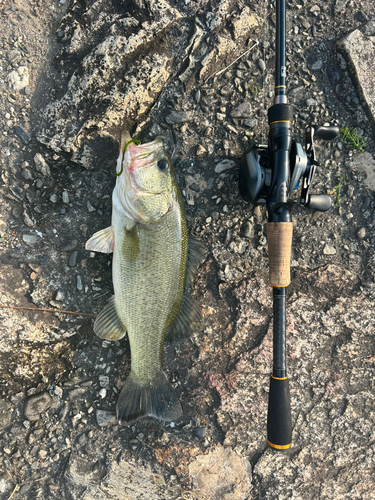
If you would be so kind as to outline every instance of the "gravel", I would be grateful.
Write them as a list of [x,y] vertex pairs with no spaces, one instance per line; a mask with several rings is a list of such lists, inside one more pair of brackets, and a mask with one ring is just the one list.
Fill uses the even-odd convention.
[[[354,71],[349,54],[338,48],[346,36],[355,49],[355,41],[374,36],[372,2],[336,2],[332,8],[324,2],[288,4],[287,84],[289,102],[295,106],[293,135],[303,144],[306,126],[326,123],[354,128],[365,141],[365,153],[358,153],[340,137],[330,142],[315,141],[318,165],[312,193],[329,193],[335,204],[327,213],[312,213],[297,203],[293,211],[292,281],[287,294],[287,358],[292,400],[293,443],[290,451],[277,455],[265,445],[269,376],[272,366],[272,292],[268,283],[267,214],[264,206],[250,206],[241,199],[238,188],[238,169],[242,153],[255,141],[267,143],[267,108],[274,102],[274,12],[261,3],[211,2],[202,9],[200,2],[136,2],[126,16],[115,5],[95,0],[88,6],[74,2],[21,2],[1,6],[0,63],[0,143],[1,153],[0,217],[1,305],[38,309],[0,309],[0,463],[0,500],[66,499],[97,500],[124,497],[155,500],[183,498],[216,499],[371,499],[373,495],[373,404],[375,265],[373,255],[375,240],[375,204],[373,118],[362,98],[359,64]],[[147,418],[122,427],[117,424],[115,410],[119,393],[131,366],[127,338],[112,343],[95,337],[92,323],[112,295],[111,255],[86,252],[84,243],[94,232],[110,225],[113,170],[118,152],[119,129],[128,127],[142,143],[161,135],[170,154],[185,203],[189,232],[203,239],[207,252],[190,292],[202,310],[203,324],[191,337],[163,346],[164,365],[183,405],[184,419],[172,425]],[[127,55],[130,41],[136,48]],[[299,189],[292,196],[299,202]]]

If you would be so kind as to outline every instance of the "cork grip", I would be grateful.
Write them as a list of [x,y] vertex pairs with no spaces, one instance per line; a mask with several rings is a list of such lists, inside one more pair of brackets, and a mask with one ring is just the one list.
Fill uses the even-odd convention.
[[287,287],[290,283],[290,266],[292,242],[293,222],[269,222],[267,225],[267,233],[269,258],[270,284],[274,287]]

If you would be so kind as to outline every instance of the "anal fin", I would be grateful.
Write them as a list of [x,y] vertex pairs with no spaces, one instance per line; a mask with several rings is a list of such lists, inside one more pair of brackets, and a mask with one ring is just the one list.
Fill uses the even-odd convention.
[[93,328],[95,333],[102,339],[117,340],[121,339],[126,333],[126,328],[121,321],[117,313],[115,302],[115,296],[112,296],[104,308],[97,317]]
[[106,253],[112,253],[114,248],[114,234],[112,226],[106,228],[97,232],[87,241],[85,246],[86,250],[89,250],[97,252]]
[[202,320],[202,316],[201,311],[199,307],[193,298],[185,292],[185,294],[181,308],[179,313],[174,323],[168,330],[166,334],[165,341],[173,341],[181,338],[185,338],[189,337],[192,331],[200,324]]

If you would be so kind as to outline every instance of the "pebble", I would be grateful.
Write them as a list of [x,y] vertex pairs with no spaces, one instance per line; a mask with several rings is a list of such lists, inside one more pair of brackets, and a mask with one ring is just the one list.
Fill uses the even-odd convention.
[[100,397],[104,399],[105,398],[107,394],[107,390],[105,388],[101,388],[103,389],[100,389],[99,393]]
[[45,176],[49,176],[51,175],[49,166],[43,156],[39,153],[37,153],[34,157],[34,161],[36,169],[38,172]]
[[31,234],[33,235],[23,234],[22,237],[23,241],[28,244],[31,245],[37,243],[38,239],[37,235]]
[[70,240],[65,240],[65,241],[61,243],[60,248],[61,251],[66,252],[73,251],[76,247],[78,242],[76,239],[72,239]]
[[97,410],[96,414],[96,418],[98,426],[101,427],[112,425],[116,424],[116,417],[115,413],[109,411],[103,410]]
[[366,229],[362,227],[362,228],[359,229],[356,234],[357,238],[361,240],[365,238],[366,234]]
[[110,385],[109,377],[106,375],[100,375],[99,378],[99,383],[102,388],[108,388]]
[[236,165],[235,161],[227,159],[224,159],[224,160],[217,164],[215,168],[215,173],[221,173],[228,170],[232,169]]
[[12,404],[5,400],[0,400],[0,429],[2,429],[8,426],[11,422],[12,410],[11,412],[11,408]]
[[194,97],[194,101],[195,99],[196,104],[200,104],[199,103],[201,99],[201,91],[198,89],[195,94]]
[[54,386],[54,395],[60,398],[62,398],[63,394],[63,390],[62,388],[58,386]]
[[21,60],[22,56],[20,52],[18,50],[14,49],[13,50],[9,50],[7,54],[7,58],[9,62],[9,63],[13,65],[16,64]]
[[78,444],[82,445],[87,444],[85,443],[89,440],[88,439],[85,433],[81,434],[78,438],[77,443],[78,441]]
[[243,124],[248,127],[251,128],[255,128],[258,124],[258,120],[255,118],[250,119],[244,120]]
[[78,255],[78,251],[76,250],[72,252],[69,258],[69,259],[68,263],[69,267],[76,267],[77,265]]
[[92,205],[90,201],[87,201],[87,205],[86,203],[88,211],[88,212],[92,212],[96,210]]
[[166,123],[170,125],[184,123],[192,121],[194,117],[194,113],[191,111],[172,111],[166,118]]
[[45,412],[52,404],[52,400],[48,393],[43,392],[32,395],[28,398],[25,403],[24,410],[24,414],[27,419],[31,421],[35,421],[39,419],[41,414]]
[[57,201],[57,196],[56,194],[52,194],[50,197],[50,201],[53,203],[56,203]]
[[244,102],[239,104],[233,108],[231,109],[230,113],[229,113],[232,118],[242,118],[246,119],[251,117],[251,106],[250,102],[246,101]]
[[63,191],[62,196],[63,203],[69,203],[69,195],[67,191]]
[[205,155],[207,152],[205,148],[201,145],[198,145],[196,152],[196,156],[200,157]]
[[309,107],[314,107],[318,105],[318,103],[315,99],[311,98],[306,100],[306,105]]
[[258,62],[258,66],[261,71],[265,71],[266,67],[266,65],[263,59],[259,59]]
[[207,427],[196,427],[194,430],[194,431],[195,436],[201,439],[206,435],[207,431]]
[[335,248],[331,245],[330,244],[326,244],[323,250],[323,254],[326,255],[335,255],[337,253]]
[[83,285],[81,276],[77,275],[76,282],[77,280],[77,284],[76,286],[79,291],[82,291],[83,289]]
[[31,139],[29,135],[25,132],[23,128],[17,125],[13,127],[13,129],[16,135],[22,140],[24,144],[28,144],[29,143]]
[[64,300],[65,298],[65,293],[61,290],[59,290],[56,292],[55,301],[59,301],[60,302]]
[[9,87],[15,91],[18,91],[23,89],[29,85],[29,72],[27,67],[25,66],[21,66],[16,70],[12,71],[8,76],[8,81]]
[[324,63],[323,62],[322,58],[317,54],[312,54],[312,55],[308,57],[307,62],[309,69],[316,71],[322,69]]
[[253,227],[248,220],[247,222],[245,222],[241,228],[241,233],[244,237],[249,238],[250,238],[254,235],[254,231]]

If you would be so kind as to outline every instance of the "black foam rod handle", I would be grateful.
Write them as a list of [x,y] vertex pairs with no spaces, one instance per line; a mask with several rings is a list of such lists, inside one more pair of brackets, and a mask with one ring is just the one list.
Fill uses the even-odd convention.
[[308,199],[308,203],[304,204],[307,208],[319,211],[324,212],[330,209],[332,205],[332,201],[331,197],[327,194],[323,194],[317,195],[311,194],[313,195],[309,195]]
[[290,402],[289,383],[287,378],[281,378],[271,377],[270,386],[268,412],[267,430],[268,436],[268,444],[273,448],[277,450],[285,450],[291,447],[291,437],[292,431]]
[[339,127],[335,126],[314,126],[314,138],[319,138],[325,140],[331,140],[335,138],[339,133]]

